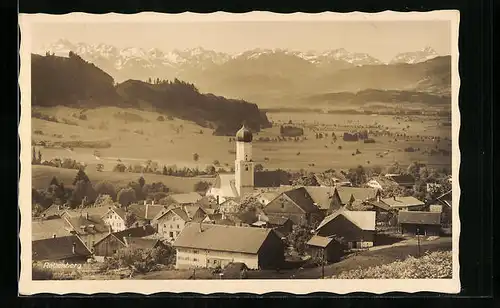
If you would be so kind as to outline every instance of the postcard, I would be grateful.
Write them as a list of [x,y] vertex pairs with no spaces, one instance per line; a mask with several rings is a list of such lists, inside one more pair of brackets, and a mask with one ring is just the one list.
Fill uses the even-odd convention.
[[458,294],[460,289],[459,266],[459,133],[458,11],[407,12],[388,11],[377,13],[354,13],[280,14],[268,12],[191,14],[170,14],[147,12],[129,15],[72,13],[64,15],[20,14],[20,61],[21,117],[19,125],[21,168],[19,202],[21,217],[20,235],[20,294],[54,293],[61,294],[191,292],[200,294],[285,292],[293,294],[369,292],[373,293],[426,291]]

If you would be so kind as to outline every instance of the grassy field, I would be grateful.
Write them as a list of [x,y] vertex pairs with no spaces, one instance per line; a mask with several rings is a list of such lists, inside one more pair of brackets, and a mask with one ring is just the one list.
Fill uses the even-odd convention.
[[[451,163],[451,156],[438,155],[430,156],[420,152],[407,153],[402,150],[407,147],[418,147],[423,150],[436,148],[451,151],[451,142],[447,140],[435,141],[428,139],[422,141],[414,136],[435,136],[451,138],[451,127],[439,125],[448,119],[426,116],[403,118],[385,115],[372,116],[363,115],[279,112],[268,113],[268,118],[276,124],[272,127],[254,135],[254,139],[261,137],[277,137],[279,133],[279,124],[291,122],[302,127],[308,140],[276,142],[254,142],[254,162],[263,164],[264,168],[273,169],[279,168],[292,170],[305,169],[312,171],[322,171],[330,168],[345,169],[359,165],[370,166],[385,166],[396,161],[403,166],[413,161],[420,161],[437,167],[449,167]],[[109,107],[83,111],[88,120],[80,120],[72,115],[79,114],[81,110],[63,107],[54,108],[35,108],[38,112],[74,122],[70,125],[32,118],[32,131],[33,141],[59,142],[64,141],[95,141],[108,142],[112,145],[106,149],[46,147],[42,148],[43,160],[49,160],[55,158],[70,158],[89,164],[88,170],[95,169],[96,164],[104,164],[104,171],[109,171],[120,161],[126,164],[143,164],[149,159],[161,165],[172,165],[203,168],[217,160],[227,169],[234,165],[234,154],[235,144],[226,137],[212,135],[212,130],[178,119],[162,121],[157,121],[158,113]],[[373,127],[379,125],[394,133],[405,133],[414,139],[405,140],[401,138],[395,142],[393,137],[375,137],[375,144],[366,144],[362,142],[344,142],[340,137],[335,144],[331,137],[331,131],[341,136],[343,132],[362,127]],[[144,121],[128,121],[116,117],[117,113],[125,111],[136,115]],[[316,131],[329,133],[329,138],[315,139]],[[194,161],[193,153],[200,155],[198,161]],[[94,155],[95,149],[99,151],[99,158]],[[362,154],[351,155],[358,149]],[[382,158],[376,154],[386,152]]]
[[[47,166],[32,166],[32,187],[37,188],[47,188],[53,176],[56,176],[58,180],[66,185],[71,185],[77,172],[77,170],[66,169]],[[159,182],[164,183],[168,188],[174,192],[192,192],[195,183],[199,181],[213,182],[215,178],[187,177],[178,177],[150,174],[143,174],[146,183]],[[132,173],[126,172],[122,173],[107,171],[99,172],[91,169],[86,172],[92,183],[96,183],[100,181],[108,181],[117,187],[126,186],[129,182],[138,180],[141,175],[136,173]]]

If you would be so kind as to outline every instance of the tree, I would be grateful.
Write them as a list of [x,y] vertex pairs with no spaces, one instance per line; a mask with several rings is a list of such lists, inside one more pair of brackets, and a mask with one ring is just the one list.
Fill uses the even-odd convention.
[[304,255],[306,248],[306,243],[312,238],[311,229],[312,228],[301,225],[294,225],[291,233],[287,235],[286,240],[288,244],[292,246],[296,250],[299,255]]
[[194,153],[193,155],[193,159],[194,161],[198,161],[199,159],[199,154],[198,153]]
[[73,206],[73,207],[81,205],[86,205],[89,203],[93,203],[96,199],[97,195],[91,183],[84,180],[80,180],[75,183],[75,188],[72,193],[70,200],[70,201]]
[[216,173],[216,170],[214,166],[212,165],[208,165],[210,166],[207,166],[205,171],[206,171],[207,174],[212,175]]
[[208,182],[204,181],[199,181],[194,184],[194,191],[199,192],[205,192],[209,189],[210,185]]
[[34,146],[32,149],[32,164],[34,165],[38,164],[36,154],[36,150]]
[[114,204],[115,204],[113,199],[110,195],[104,194],[99,194],[94,203],[94,207],[106,207],[114,206]]
[[137,223],[137,218],[135,214],[133,212],[129,212],[129,210],[125,215],[125,224],[126,228],[131,228],[136,221]]
[[104,165],[100,163],[96,165],[96,169],[98,172],[102,172],[104,169]]
[[365,169],[360,165],[358,165],[358,167],[354,169],[350,169],[347,175],[346,176],[352,184],[358,186],[366,182],[367,180],[367,175]]
[[128,187],[133,189],[135,193],[135,195],[137,200],[143,200],[144,198],[143,194],[142,193],[142,188],[138,182],[129,182]]
[[77,185],[75,184],[80,181],[84,181],[86,183],[90,183],[90,180],[86,174],[83,170],[84,169],[79,169],[77,173],[73,182],[73,185]]
[[136,194],[135,190],[129,187],[130,188],[124,188],[119,191],[117,195],[117,199],[118,203],[123,206],[127,206],[131,204],[132,203],[137,201]]
[[116,165],[113,169],[114,172],[125,172],[127,168],[123,163],[120,163]]
[[49,185],[50,186],[54,185],[59,186],[59,183],[56,177],[54,176],[53,176]]
[[214,160],[213,163],[214,166],[220,166],[220,164],[219,160]]
[[101,181],[97,183],[94,188],[95,190],[98,195],[108,195],[113,199],[111,200],[116,200],[116,196],[117,194],[114,185],[106,181]]
[[262,164],[259,163],[255,165],[254,170],[259,172],[264,170],[264,168]]
[[42,155],[40,150],[38,150],[38,154],[37,163],[40,164],[42,163]]
[[138,181],[139,184],[141,188],[145,185],[145,181],[144,177],[141,176]]

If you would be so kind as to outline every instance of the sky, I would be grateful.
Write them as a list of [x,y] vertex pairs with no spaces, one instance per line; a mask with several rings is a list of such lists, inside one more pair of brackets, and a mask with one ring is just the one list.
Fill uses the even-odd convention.
[[96,44],[101,43],[113,45],[119,48],[136,47],[147,49],[156,48],[166,51],[199,47],[233,54],[256,48],[281,48],[302,51],[322,51],[340,48],[344,48],[349,51],[367,53],[383,61],[388,61],[398,53],[419,50],[427,46],[432,47],[439,55],[449,55],[451,51],[451,27],[449,21],[428,21],[270,21],[264,22],[246,21],[171,23],[72,23],[39,23],[32,31],[32,49],[37,50],[46,44],[52,43],[60,39],[66,39],[74,43],[80,42]]

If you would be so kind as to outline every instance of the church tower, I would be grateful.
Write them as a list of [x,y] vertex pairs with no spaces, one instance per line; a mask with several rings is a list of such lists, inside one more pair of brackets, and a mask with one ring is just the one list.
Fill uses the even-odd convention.
[[253,192],[254,186],[254,164],[252,158],[252,141],[253,137],[251,131],[243,125],[243,126],[236,134],[236,149],[235,172],[235,184],[239,197],[249,193]]

